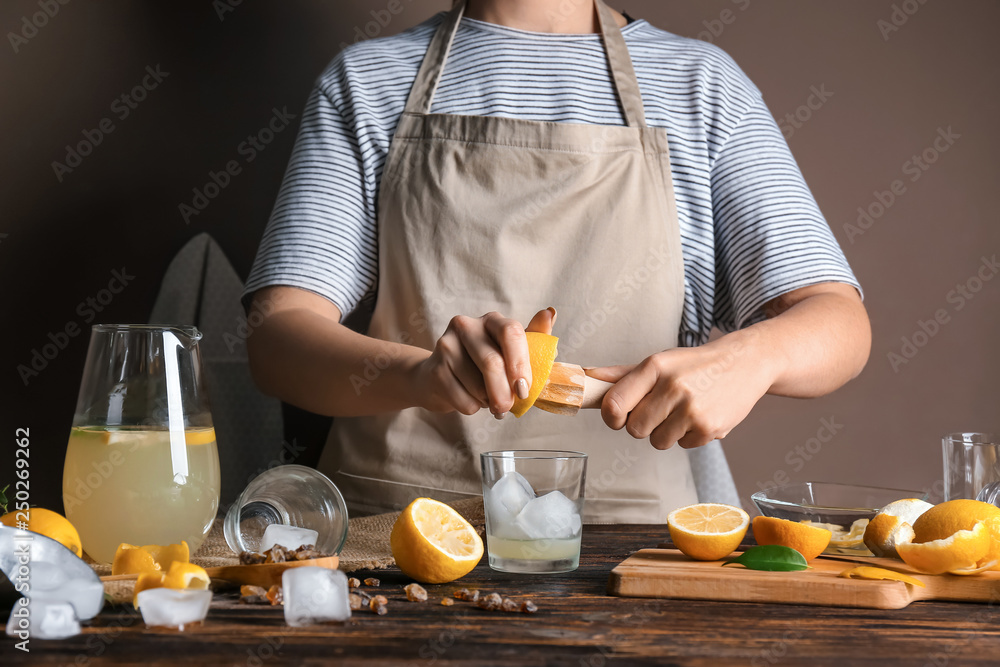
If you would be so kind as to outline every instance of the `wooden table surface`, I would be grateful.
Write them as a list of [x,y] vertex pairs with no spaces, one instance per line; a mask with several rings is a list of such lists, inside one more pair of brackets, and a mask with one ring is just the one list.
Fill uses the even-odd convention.
[[[11,638],[0,639],[0,665],[168,664],[206,664],[258,666],[283,664],[486,665],[496,664],[589,666],[618,665],[827,665],[850,666],[902,664],[933,667],[1000,664],[1000,608],[988,605],[920,602],[892,611],[783,605],[613,598],[604,594],[610,570],[632,552],[666,540],[665,528],[658,526],[589,526],[585,528],[580,569],[570,574],[539,576],[494,573],[484,562],[460,582],[427,587],[430,598],[426,603],[407,602],[401,587],[410,581],[396,570],[358,574],[381,578],[380,592],[389,598],[389,614],[380,616],[366,610],[355,613],[350,623],[297,628],[286,627],[281,607],[240,605],[236,593],[218,593],[205,624],[182,633],[146,629],[132,606],[105,609],[78,637],[61,641],[30,640],[30,654],[15,650]],[[438,602],[463,586],[534,601],[540,609],[534,615],[485,611],[460,600],[448,608]]]

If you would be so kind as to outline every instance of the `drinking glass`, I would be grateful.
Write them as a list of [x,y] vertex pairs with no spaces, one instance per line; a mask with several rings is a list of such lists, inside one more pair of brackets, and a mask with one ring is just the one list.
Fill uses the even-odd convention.
[[228,546],[237,553],[244,551],[258,552],[265,531],[269,525],[275,524],[314,530],[318,533],[316,549],[323,554],[339,555],[346,540],[348,528],[348,512],[343,496],[331,480],[317,470],[300,465],[290,464],[270,468],[253,479],[227,512],[224,522],[224,533]]
[[78,529],[84,550],[97,562],[112,563],[119,544],[170,544],[186,540],[192,553],[204,542],[217,513],[220,488],[220,469],[215,435],[206,392],[198,342],[203,335],[194,327],[115,324],[94,324],[66,452],[63,479],[63,497],[66,516]]
[[490,566],[497,571],[520,573],[555,573],[575,570],[579,563],[587,457],[584,453],[569,451],[537,450],[505,450],[482,453],[481,457],[488,557]]
[[977,499],[996,504],[1000,495],[1000,442],[994,434],[982,433],[952,433],[942,439],[944,476],[944,490],[945,500],[960,499]]

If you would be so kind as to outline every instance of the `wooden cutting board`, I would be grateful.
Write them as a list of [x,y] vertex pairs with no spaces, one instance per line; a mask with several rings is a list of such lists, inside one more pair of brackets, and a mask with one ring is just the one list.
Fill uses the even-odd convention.
[[[817,558],[810,562],[812,569],[794,572],[769,572],[750,570],[737,565],[721,567],[723,561],[706,562],[693,560],[674,549],[642,549],[612,569],[607,594],[616,596],[798,604],[886,609],[902,608],[917,600],[946,600],[970,602],[1000,602],[1000,571],[990,571],[975,575],[927,575],[916,572],[898,560],[883,558]],[[838,578],[839,573],[856,565],[871,565],[909,574],[924,582],[926,589],[901,582]]]

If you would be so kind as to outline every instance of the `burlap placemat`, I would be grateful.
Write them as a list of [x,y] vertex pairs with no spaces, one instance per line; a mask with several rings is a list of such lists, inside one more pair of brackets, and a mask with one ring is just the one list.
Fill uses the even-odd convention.
[[[361,569],[384,569],[394,565],[390,543],[391,530],[400,513],[393,512],[350,519],[347,540],[340,556],[339,569],[349,573]],[[206,568],[240,564],[238,557],[229,547],[224,538],[222,516],[215,520],[206,540],[191,559],[193,563]],[[450,503],[481,535],[485,528],[485,518],[482,497],[474,497]],[[134,581],[113,581],[104,583],[105,591],[113,604],[132,602]],[[87,561],[99,576],[111,575],[111,565],[95,563],[85,555]]]

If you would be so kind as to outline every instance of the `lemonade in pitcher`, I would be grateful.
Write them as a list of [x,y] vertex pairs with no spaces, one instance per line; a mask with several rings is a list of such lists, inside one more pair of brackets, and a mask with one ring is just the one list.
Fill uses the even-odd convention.
[[134,324],[101,324],[92,326],[91,338],[66,453],[63,480],[63,498],[66,517],[78,528],[84,551],[97,562],[112,563],[118,544],[171,544],[186,540],[192,553],[204,542],[218,510],[220,489],[220,465],[198,342],[203,336],[195,327]]
[[63,494],[66,516],[78,528],[87,553],[96,561],[111,562],[120,542],[140,545],[177,543],[185,539],[193,553],[205,539],[217,512],[220,484],[220,472],[214,428],[190,428],[183,432],[183,438],[175,445],[168,430],[150,430],[139,427],[76,427],[71,430],[64,467]]

